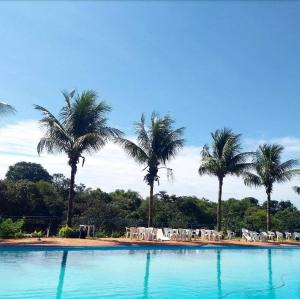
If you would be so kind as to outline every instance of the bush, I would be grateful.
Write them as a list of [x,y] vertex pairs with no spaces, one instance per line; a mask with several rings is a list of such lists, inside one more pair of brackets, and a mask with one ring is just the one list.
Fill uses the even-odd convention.
[[17,232],[14,237],[18,239],[25,238],[24,232],[23,234],[20,230],[20,232]]
[[23,226],[24,222],[23,220],[18,220],[14,222],[13,223],[12,219],[6,219],[4,220],[0,220],[0,238],[13,238],[21,233],[21,230]]
[[67,238],[77,238],[78,236],[78,232],[77,230],[67,226],[68,225],[64,226],[60,229],[58,235],[60,236],[58,237]]
[[111,234],[111,238],[119,238],[124,235],[125,234],[123,234],[119,232],[112,232]]
[[96,231],[95,233],[95,237],[98,238],[104,238],[108,237],[106,233],[102,231]]
[[36,230],[32,233],[32,237],[41,238],[43,234],[43,232],[41,231],[36,231]]

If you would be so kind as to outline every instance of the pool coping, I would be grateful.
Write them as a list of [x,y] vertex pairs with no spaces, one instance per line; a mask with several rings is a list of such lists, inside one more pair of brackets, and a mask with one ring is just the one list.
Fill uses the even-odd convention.
[[255,246],[251,245],[247,246],[241,245],[243,246],[236,245],[232,246],[220,245],[206,245],[202,246],[180,245],[182,246],[174,245],[166,245],[162,246],[158,245],[131,245],[109,246],[37,246],[24,245],[20,246],[0,246],[0,252],[7,251],[88,251],[92,250],[101,251],[124,251],[122,250],[131,251],[142,251],[149,250],[154,251],[191,250],[191,251],[196,250],[300,250],[300,246]]
[[137,241],[123,238],[95,239],[76,239],[54,238],[44,238],[40,239],[32,238],[27,238],[23,239],[0,239],[0,250],[5,250],[5,248],[36,248],[40,249],[45,248],[47,249],[52,248],[56,250],[61,249],[85,249],[89,250],[98,249],[137,249],[135,250],[148,248],[151,249],[170,249],[174,248],[179,249],[200,249],[204,248],[206,249],[210,248],[214,249],[239,248],[252,248],[261,249],[269,248],[273,249],[278,248],[278,249],[293,248],[300,249],[300,242],[267,242],[247,242],[239,240],[223,240],[218,242],[216,241],[193,241],[189,242],[169,241]]

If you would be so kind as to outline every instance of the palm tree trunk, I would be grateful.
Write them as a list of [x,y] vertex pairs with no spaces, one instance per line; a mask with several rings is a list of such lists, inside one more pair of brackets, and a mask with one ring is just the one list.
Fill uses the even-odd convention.
[[271,193],[269,192],[267,192],[267,231],[270,231],[271,222],[270,215],[270,209]]
[[222,213],[221,207],[222,203],[222,190],[223,182],[223,178],[219,178],[219,189],[218,196],[217,213],[217,231],[221,231],[221,219],[222,221],[221,217]]
[[153,183],[151,183],[150,186],[150,194],[148,204],[148,227],[151,227],[152,223],[152,214],[153,198]]
[[75,192],[74,193],[75,175],[77,170],[76,167],[77,169],[76,163],[75,165],[71,165],[71,172],[70,185],[68,203],[67,220],[67,226],[71,227],[72,223],[73,209],[73,203]]

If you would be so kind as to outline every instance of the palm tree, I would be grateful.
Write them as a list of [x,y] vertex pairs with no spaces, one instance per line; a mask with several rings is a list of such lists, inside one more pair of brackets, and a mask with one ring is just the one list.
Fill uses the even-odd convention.
[[85,160],[83,155],[85,152],[90,153],[100,150],[106,144],[108,140],[121,136],[122,132],[117,129],[113,128],[107,126],[107,121],[106,114],[112,109],[103,101],[97,102],[98,97],[95,91],[91,90],[87,90],[79,94],[75,94],[75,90],[70,93],[62,92],[66,103],[61,109],[58,118],[57,118],[45,108],[36,104],[34,108],[38,110],[44,115],[40,122],[41,126],[45,129],[45,134],[38,143],[37,150],[39,154],[44,151],[50,153],[59,152],[66,153],[68,157],[68,163],[71,168],[70,184],[68,202],[67,225],[71,227],[72,221],[75,177],[77,170],[77,165],[82,158],[82,167]]
[[143,170],[147,170],[147,173],[144,178],[145,182],[150,186],[150,193],[148,201],[148,226],[150,227],[152,223],[152,212],[153,198],[154,182],[159,182],[159,178],[158,173],[159,169],[163,168],[167,169],[168,176],[172,174],[172,170],[165,165],[171,158],[175,157],[176,153],[183,147],[184,141],[182,137],[184,131],[184,127],[173,129],[174,120],[169,116],[160,117],[157,113],[152,113],[151,120],[149,127],[146,127],[145,122],[145,116],[142,115],[141,120],[135,124],[135,129],[137,136],[137,144],[129,140],[123,138],[119,138],[118,141],[129,155],[139,164],[146,165]]
[[8,114],[10,113],[14,113],[16,111],[14,107],[4,102],[0,101],[0,115]]
[[284,148],[282,146],[275,144],[262,144],[256,152],[255,158],[253,162],[253,167],[256,173],[246,172],[244,180],[245,185],[258,187],[264,185],[267,196],[267,231],[269,231],[271,226],[270,213],[270,208],[271,194],[273,190],[273,186],[275,182],[282,183],[290,180],[293,176],[300,171],[292,168],[298,164],[297,160],[292,159],[281,163],[281,156]]
[[234,134],[228,127],[211,133],[212,141],[211,150],[207,144],[202,148],[201,154],[202,162],[198,171],[200,176],[206,174],[215,176],[218,178],[219,186],[218,196],[217,213],[217,230],[221,231],[222,209],[221,205],[222,203],[222,195],[223,181],[226,175],[240,175],[250,167],[250,163],[247,162],[248,158],[254,153],[248,152],[241,152],[241,146],[240,142],[241,134]]

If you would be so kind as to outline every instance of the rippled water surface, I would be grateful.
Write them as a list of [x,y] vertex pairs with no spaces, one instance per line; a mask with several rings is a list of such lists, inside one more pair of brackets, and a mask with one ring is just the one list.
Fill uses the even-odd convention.
[[191,249],[166,248],[162,250],[158,248],[127,248],[121,250],[109,249],[70,250],[66,248],[62,249],[40,249],[12,248],[0,249],[0,298],[41,298],[45,299],[52,298],[267,298],[271,299],[288,298],[300,298],[300,248],[288,249],[203,248]]

